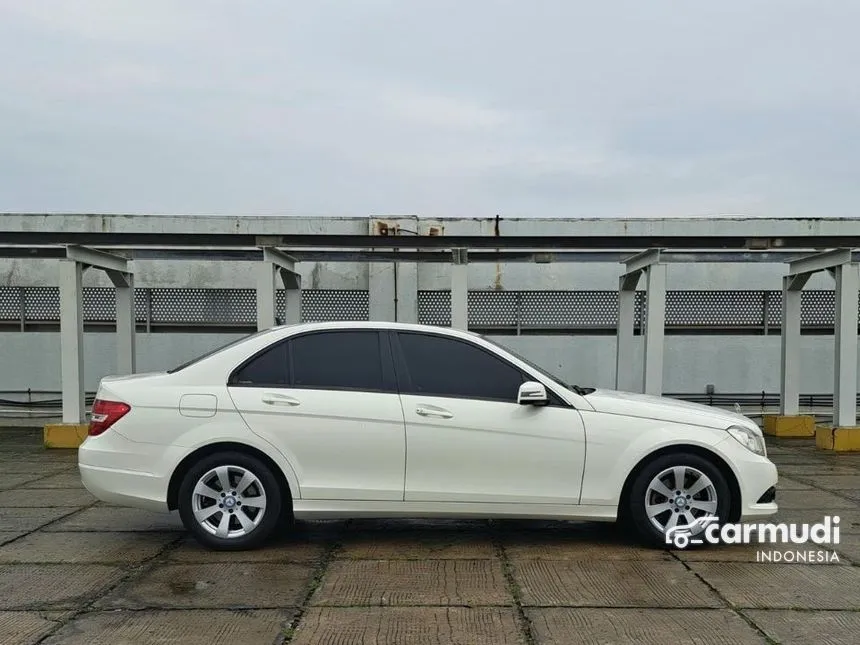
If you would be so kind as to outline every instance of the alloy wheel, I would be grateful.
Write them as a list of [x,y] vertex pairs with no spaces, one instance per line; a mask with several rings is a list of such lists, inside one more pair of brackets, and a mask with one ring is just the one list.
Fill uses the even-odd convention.
[[664,534],[673,529],[681,529],[693,536],[705,530],[708,519],[717,517],[718,499],[716,486],[705,473],[695,467],[676,465],[665,469],[655,475],[646,488],[644,504],[647,518],[656,529]]
[[207,471],[197,482],[192,493],[192,509],[195,520],[205,531],[219,538],[227,539],[245,537],[255,530],[264,518],[267,504],[266,491],[259,477],[247,468],[235,465],[221,465]]

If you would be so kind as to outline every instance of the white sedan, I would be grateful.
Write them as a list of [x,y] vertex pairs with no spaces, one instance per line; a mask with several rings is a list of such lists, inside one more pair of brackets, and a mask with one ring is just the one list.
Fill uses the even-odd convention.
[[665,546],[667,534],[683,529],[694,535],[710,522],[734,522],[775,514],[776,466],[768,459],[761,431],[753,421],[739,414],[671,399],[572,386],[480,335],[440,327],[393,323],[337,322],[276,327],[245,338],[168,372],[103,378],[97,393],[88,434],[78,453],[83,484],[96,498],[115,504],[167,512],[177,509],[187,529],[205,546],[215,549],[248,549],[260,546],[283,520],[345,518],[543,518],[625,522],[647,543]]

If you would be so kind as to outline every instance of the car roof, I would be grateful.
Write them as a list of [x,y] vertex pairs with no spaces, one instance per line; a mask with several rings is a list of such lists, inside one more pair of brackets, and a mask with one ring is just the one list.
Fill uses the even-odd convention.
[[328,321],[324,322],[311,322],[280,326],[276,329],[289,330],[293,333],[316,330],[353,329],[383,329],[431,333],[469,338],[480,337],[476,333],[444,326],[399,322],[377,321]]

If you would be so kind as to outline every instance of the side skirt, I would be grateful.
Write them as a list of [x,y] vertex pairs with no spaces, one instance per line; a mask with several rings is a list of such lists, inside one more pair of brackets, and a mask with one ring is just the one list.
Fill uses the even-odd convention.
[[422,519],[447,518],[476,519],[508,518],[601,521],[611,522],[616,520],[617,510],[616,506],[485,503],[441,502],[418,502],[307,500],[295,499],[294,504],[294,516],[298,519],[399,518]]

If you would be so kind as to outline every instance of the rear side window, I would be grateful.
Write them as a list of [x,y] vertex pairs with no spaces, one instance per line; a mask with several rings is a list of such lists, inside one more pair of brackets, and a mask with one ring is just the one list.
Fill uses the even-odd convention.
[[288,347],[286,342],[280,342],[253,358],[236,372],[231,380],[231,384],[249,386],[273,386],[286,387],[289,382],[289,372]]
[[424,334],[399,333],[398,337],[411,382],[411,392],[417,394],[496,400],[516,403],[518,388],[525,380],[521,371],[514,366],[479,347],[461,340]]
[[290,356],[293,387],[369,390],[374,391],[384,390],[384,383],[379,333],[375,331],[336,331],[315,333],[297,337],[290,341]]

